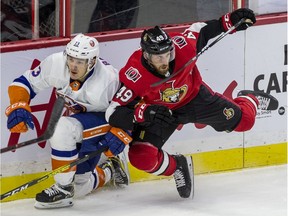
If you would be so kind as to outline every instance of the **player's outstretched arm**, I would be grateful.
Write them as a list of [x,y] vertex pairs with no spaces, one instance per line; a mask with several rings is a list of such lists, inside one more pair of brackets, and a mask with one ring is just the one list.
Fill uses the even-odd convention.
[[[211,20],[207,21],[202,25],[197,25],[201,27],[199,31],[199,35],[197,39],[197,52],[200,52],[207,44],[209,40],[219,35],[224,32],[226,32],[236,24],[243,18],[245,18],[245,21],[234,30],[229,34],[231,34],[235,33],[237,31],[245,30],[249,27],[256,23],[256,20],[254,12],[252,10],[244,8],[242,8],[229,13],[228,13],[220,17],[219,20]],[[193,30],[197,27],[192,27],[193,25],[189,28]]]

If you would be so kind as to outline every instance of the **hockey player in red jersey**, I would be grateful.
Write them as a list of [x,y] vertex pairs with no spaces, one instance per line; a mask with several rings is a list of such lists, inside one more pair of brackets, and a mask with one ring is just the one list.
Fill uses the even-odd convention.
[[[258,106],[262,99],[271,102],[266,109],[277,109],[278,101],[270,95],[263,92],[259,92],[243,90],[238,93],[238,97],[232,100],[212,90],[208,85],[203,82],[195,61],[190,64],[185,64],[204,48],[209,40],[228,30],[243,18],[248,21],[237,27],[233,32],[245,30],[257,21],[252,10],[243,8],[223,16],[218,20],[212,20],[205,22],[194,23],[182,33],[172,33],[168,34],[158,26],[144,31],[141,36],[141,48],[133,53],[126,64],[120,71],[119,75],[122,86],[106,111],[106,118],[110,125],[133,131],[133,141],[130,145],[128,156],[131,163],[136,168],[155,175],[174,176],[179,195],[184,198],[193,197],[193,163],[192,158],[181,155],[172,155],[162,149],[164,144],[177,128],[179,124],[198,123],[209,125],[217,131],[234,131],[241,132],[249,130],[253,127]],[[164,79],[167,81],[159,85],[152,85]],[[173,76],[172,75],[180,70],[180,72]]]

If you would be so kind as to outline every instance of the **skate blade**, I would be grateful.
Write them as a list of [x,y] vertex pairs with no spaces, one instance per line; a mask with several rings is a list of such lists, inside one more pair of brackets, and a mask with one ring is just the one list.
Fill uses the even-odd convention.
[[67,199],[58,201],[49,203],[45,203],[36,201],[34,205],[35,208],[38,209],[49,209],[60,208],[69,207],[73,206],[73,198],[69,198]]
[[122,153],[118,154],[118,156],[123,166],[123,167],[128,179],[128,186],[130,183],[130,178],[131,180],[130,173],[128,166],[128,160],[126,155],[124,151]]
[[186,157],[186,158],[189,170],[189,174],[191,179],[191,192],[189,197],[187,197],[193,199],[194,197],[194,168],[192,156],[190,156]]

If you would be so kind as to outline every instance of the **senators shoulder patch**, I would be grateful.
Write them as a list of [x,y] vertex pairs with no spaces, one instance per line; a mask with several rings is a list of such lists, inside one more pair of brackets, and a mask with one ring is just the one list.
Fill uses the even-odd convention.
[[138,81],[142,76],[136,68],[130,67],[125,73],[126,76],[128,80],[130,80],[134,82],[134,83]]
[[181,49],[187,45],[187,42],[183,36],[176,36],[171,39],[174,41],[174,45],[175,44]]

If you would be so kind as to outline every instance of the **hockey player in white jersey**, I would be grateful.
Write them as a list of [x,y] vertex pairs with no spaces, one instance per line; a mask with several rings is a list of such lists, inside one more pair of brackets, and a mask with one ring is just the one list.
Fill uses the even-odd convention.
[[[131,139],[127,131],[111,127],[105,119],[105,112],[113,96],[119,88],[118,71],[105,61],[99,58],[99,46],[98,41],[94,38],[79,34],[68,43],[64,52],[56,53],[49,56],[40,63],[41,64],[32,70],[28,70],[21,76],[15,79],[8,89],[9,96],[11,105],[6,109],[7,121],[7,126],[10,131],[16,133],[21,133],[34,128],[29,102],[42,90],[53,87],[56,88],[57,95],[63,96],[66,102],[65,106],[70,110],[71,116],[62,116],[59,120],[54,133],[50,140],[51,150],[52,170],[66,164],[70,163],[80,157],[96,150],[107,145],[109,149],[105,154],[110,157],[104,163],[96,166],[100,160],[100,156],[91,159],[63,173],[56,174],[54,177],[56,183],[42,192],[37,194],[35,208],[56,208],[69,206],[73,205],[73,198],[83,196],[111,181],[116,185],[127,185],[129,180],[124,168],[123,163],[119,158],[112,156],[120,154]],[[122,140],[115,135],[120,131],[126,136]]]

